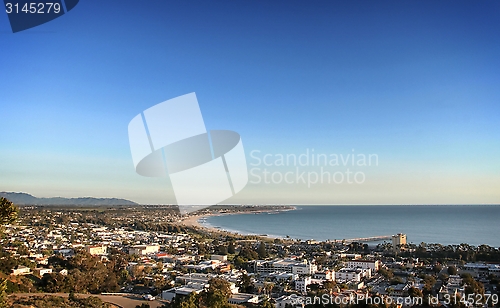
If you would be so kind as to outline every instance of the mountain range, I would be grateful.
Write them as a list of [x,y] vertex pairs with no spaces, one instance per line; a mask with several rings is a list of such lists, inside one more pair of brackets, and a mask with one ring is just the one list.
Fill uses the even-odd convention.
[[52,205],[85,206],[107,206],[130,205],[138,205],[137,203],[125,199],[111,198],[98,198],[90,197],[68,198],[59,197],[43,198],[39,198],[32,195],[26,193],[10,192],[0,192],[0,197],[6,198],[12,202],[17,205]]

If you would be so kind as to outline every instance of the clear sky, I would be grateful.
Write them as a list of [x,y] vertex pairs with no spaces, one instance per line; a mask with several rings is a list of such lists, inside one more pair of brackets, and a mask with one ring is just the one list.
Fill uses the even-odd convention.
[[[226,203],[355,204],[478,203],[500,203],[500,1],[488,1],[145,1],[82,1],[69,13],[46,24],[15,34],[11,33],[6,14],[0,12],[0,191],[22,191],[41,197],[61,196],[72,197],[88,196],[125,198],[142,203],[171,203],[175,201],[168,178],[146,178],[135,173],[128,144],[127,125],[133,117],[149,107],[176,96],[196,92],[207,129],[231,129],[241,134],[250,170],[255,162],[250,153],[299,155],[307,151],[328,154],[377,154],[378,166],[350,168],[365,174],[363,184],[301,184],[249,183],[246,188]],[[295,172],[296,166],[258,166],[272,171]],[[318,166],[308,166],[299,171],[319,172]],[[336,166],[330,172],[346,172],[346,166]]]

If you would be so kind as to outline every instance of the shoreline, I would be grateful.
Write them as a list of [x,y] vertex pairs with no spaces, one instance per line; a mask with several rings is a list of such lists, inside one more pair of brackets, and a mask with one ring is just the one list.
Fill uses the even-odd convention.
[[202,219],[215,216],[241,215],[267,213],[282,212],[296,210],[298,207],[294,207],[291,209],[287,209],[275,210],[277,209],[269,210],[247,211],[243,212],[213,213],[209,213],[194,215],[183,218],[180,222],[183,226],[203,229],[210,232],[225,232],[240,236],[255,236],[264,237],[272,239],[283,238],[279,236],[274,236],[265,234],[248,234],[242,233],[236,230],[228,230],[212,226],[206,226],[199,222]]

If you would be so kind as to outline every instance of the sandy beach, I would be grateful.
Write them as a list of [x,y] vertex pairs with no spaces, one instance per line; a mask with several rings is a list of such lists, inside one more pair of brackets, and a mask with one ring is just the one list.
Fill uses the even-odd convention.
[[[199,220],[203,218],[214,216],[231,215],[252,214],[261,213],[274,212],[277,210],[260,210],[256,211],[233,212],[225,213],[214,213],[195,215],[184,218],[182,220],[180,223],[185,226],[204,229],[211,232],[220,232],[231,233],[236,235],[240,235],[261,236],[263,235],[253,234],[241,234],[237,232],[228,231],[226,230],[214,227],[208,227],[199,223]],[[265,235],[266,238],[274,239],[275,237]],[[291,209],[287,209],[286,212]]]
[[193,227],[202,228],[206,228],[197,221],[200,219],[205,217],[212,216],[211,214],[206,214],[204,215],[196,215],[187,217],[183,219],[181,223],[186,226]]

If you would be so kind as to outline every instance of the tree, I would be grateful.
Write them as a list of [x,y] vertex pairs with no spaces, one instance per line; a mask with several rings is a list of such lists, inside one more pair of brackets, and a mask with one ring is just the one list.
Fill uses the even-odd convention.
[[18,209],[12,202],[7,199],[3,197],[0,197],[0,225],[3,225],[10,224],[16,221],[18,216]]
[[457,273],[458,272],[456,267],[454,266],[449,266],[447,270],[448,274],[451,275],[456,275]]
[[241,257],[243,261],[254,260],[258,258],[260,258],[259,257],[258,253],[254,250],[253,250],[248,247],[242,247],[240,251],[238,256]]
[[[10,224],[16,221],[18,216],[18,208],[10,201],[4,197],[0,197],[0,227],[7,224]],[[3,279],[0,283],[0,308],[7,307],[7,296],[6,298],[7,280]]]
[[235,254],[236,250],[235,251],[235,246],[233,242],[230,242],[228,247],[227,250],[228,254]]
[[412,298],[419,298],[423,297],[423,295],[421,291],[418,288],[412,287],[408,290],[408,295]]
[[438,277],[441,281],[445,282],[446,281],[449,279],[449,275],[445,273],[440,273]]
[[433,270],[435,273],[439,273],[442,269],[442,265],[438,264],[436,264],[435,266],[434,264]]
[[266,258],[268,254],[267,253],[266,247],[264,242],[261,242],[258,248],[257,252],[260,259],[264,259]]
[[210,285],[208,289],[203,295],[203,300],[207,307],[216,308],[221,308],[230,307],[228,300],[231,295],[231,291],[229,282],[219,278],[213,278],[208,281]]
[[218,278],[213,278],[209,280],[209,286],[208,290],[209,294],[211,292],[220,291],[224,297],[228,298],[232,295],[230,285],[226,280]]
[[199,295],[198,295],[194,292],[193,291],[190,295],[183,297],[178,296],[174,297],[174,298],[170,304],[170,305],[166,304],[159,308],[197,308],[198,306],[197,304],[199,299]]
[[274,308],[275,306],[269,302],[270,301],[266,298],[261,304],[260,307],[265,308]]
[[271,295],[272,293],[272,291],[275,285],[273,284],[275,283],[268,282],[270,283],[265,283],[264,288],[268,295]]
[[222,245],[220,245],[219,247],[218,245],[217,251],[218,249],[218,254],[223,255],[227,255],[228,253],[228,248],[226,246]]
[[381,275],[385,278],[387,279],[391,279],[394,275],[392,270],[388,270],[384,268],[380,268],[378,272]]
[[323,283],[323,285],[324,289],[328,291],[329,295],[330,294],[334,291],[335,286],[336,288],[336,283],[332,281],[327,281]]
[[241,277],[240,288],[245,291],[243,292],[249,293],[253,292],[254,286],[251,280],[250,276],[246,275],[248,274],[243,274]]
[[7,296],[6,292],[7,288],[7,280],[5,279],[1,282],[0,283],[0,308],[7,308]]

